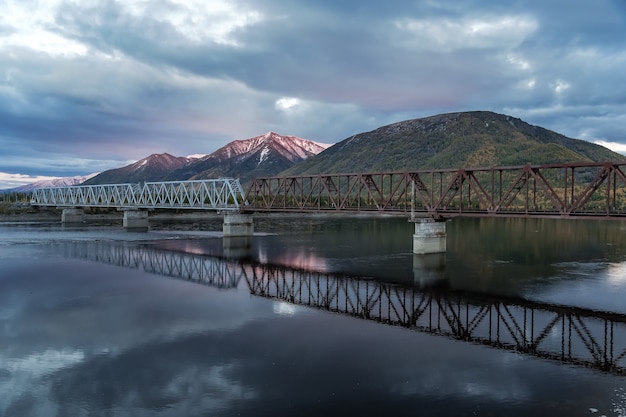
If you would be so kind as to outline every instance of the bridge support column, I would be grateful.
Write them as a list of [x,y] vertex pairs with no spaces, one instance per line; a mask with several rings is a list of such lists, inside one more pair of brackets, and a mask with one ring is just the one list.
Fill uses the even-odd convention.
[[144,210],[135,210],[132,209],[128,210],[124,210],[123,225],[125,229],[139,230],[143,231],[147,231],[149,225],[148,220],[148,212]]
[[439,253],[446,252],[446,224],[444,219],[420,219],[416,218],[409,220],[415,223],[415,229],[413,237],[413,253],[420,255]]
[[252,236],[254,232],[254,227],[252,214],[234,213],[224,213],[223,232],[224,237],[233,237]]
[[84,210],[81,208],[69,207],[71,208],[62,208],[62,223],[82,223],[84,220]]

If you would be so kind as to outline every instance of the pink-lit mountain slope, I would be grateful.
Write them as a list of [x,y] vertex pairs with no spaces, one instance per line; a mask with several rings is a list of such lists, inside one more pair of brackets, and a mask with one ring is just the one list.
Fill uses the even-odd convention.
[[243,140],[236,140],[208,155],[202,158],[192,161],[183,167],[172,172],[167,178],[171,180],[192,179],[200,179],[226,177],[239,178],[244,183],[257,176],[272,176],[304,160],[321,152],[329,146],[293,136],[282,136],[272,131],[267,134]]
[[180,168],[189,163],[190,158],[173,156],[167,153],[153,154],[134,163],[123,167],[105,171],[85,182],[84,185],[108,184],[121,183],[135,183],[145,181],[158,181],[162,180],[173,171]]

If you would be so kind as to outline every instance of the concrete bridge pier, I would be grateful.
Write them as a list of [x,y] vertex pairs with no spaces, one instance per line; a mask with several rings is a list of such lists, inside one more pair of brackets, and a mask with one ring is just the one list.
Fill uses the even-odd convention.
[[415,223],[415,230],[413,236],[413,253],[419,255],[433,254],[446,252],[446,226],[445,219],[419,218],[413,218],[410,221]]
[[84,209],[76,207],[66,207],[62,209],[62,223],[67,224],[76,223],[80,223],[84,222]]
[[252,214],[246,214],[236,212],[232,213],[224,213],[223,232],[224,238],[233,237],[253,236],[254,232],[254,226]]
[[125,209],[124,212],[123,223],[123,227],[128,230],[141,231],[147,231],[149,226],[148,219],[148,211],[144,210],[132,209]]

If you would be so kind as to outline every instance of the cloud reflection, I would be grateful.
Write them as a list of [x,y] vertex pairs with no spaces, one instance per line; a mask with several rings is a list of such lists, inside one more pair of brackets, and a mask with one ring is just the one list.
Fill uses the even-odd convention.
[[298,311],[298,307],[288,303],[282,302],[274,302],[273,307],[273,311],[278,315],[289,316],[293,316]]
[[[50,348],[42,352],[36,352],[21,358],[6,357],[0,353],[0,371],[0,382],[0,410],[2,415],[10,415],[9,411],[15,406],[19,409],[23,407],[33,408],[41,410],[38,414],[43,415],[50,411],[51,405],[42,400],[47,397],[48,388],[46,383],[41,382],[61,369],[72,366],[79,363],[86,358],[82,351],[69,348],[58,350]],[[26,393],[37,397],[37,401],[30,400]]]
[[624,286],[626,283],[626,261],[621,263],[614,263],[608,264],[607,269],[607,280],[612,284],[616,285],[620,287]]

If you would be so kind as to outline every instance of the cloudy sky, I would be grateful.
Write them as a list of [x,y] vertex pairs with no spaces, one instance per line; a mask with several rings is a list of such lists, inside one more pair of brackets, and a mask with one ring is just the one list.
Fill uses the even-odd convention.
[[128,164],[149,154],[167,152],[177,156],[212,152],[232,140],[249,138],[271,131],[328,143],[393,122],[447,112],[484,109],[507,114],[573,137],[607,143],[613,150],[626,151],[626,0],[546,0],[437,2],[430,0],[371,2],[359,0],[153,0],[0,0],[0,189],[34,181],[39,177],[83,175]]

